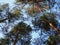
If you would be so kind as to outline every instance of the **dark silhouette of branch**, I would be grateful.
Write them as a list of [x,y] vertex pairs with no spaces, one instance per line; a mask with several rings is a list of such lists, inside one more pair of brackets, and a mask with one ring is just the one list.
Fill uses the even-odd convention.
[[17,33],[15,40],[13,41],[13,45],[16,45],[18,37],[18,35]]
[[8,19],[6,18],[1,20],[0,19],[0,23],[5,21],[6,20]]
[[[45,18],[44,21],[48,23],[52,29],[53,29],[57,32],[58,36],[60,34],[60,30],[47,20]],[[48,27],[47,26],[47,28],[48,28]]]
[[4,19],[0,19],[0,23],[5,22],[3,21],[9,20],[15,17],[18,17],[14,15],[16,14],[8,13],[11,15],[8,15],[8,17]]

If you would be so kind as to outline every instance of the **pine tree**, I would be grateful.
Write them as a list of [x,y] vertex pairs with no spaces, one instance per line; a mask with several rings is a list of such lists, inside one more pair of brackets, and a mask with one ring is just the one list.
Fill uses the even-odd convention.
[[[13,28],[11,29],[11,31],[8,30],[8,29],[5,28],[3,29],[3,33],[6,35],[5,38],[0,40],[0,45],[11,45],[11,42],[13,45],[16,45],[19,42],[19,45],[21,44],[21,45],[30,45],[30,40],[31,40],[30,32],[32,31],[32,27],[29,25],[28,24],[24,23],[24,20],[23,19],[22,9],[24,9],[24,7],[25,5],[29,4],[29,7],[25,9],[29,17],[33,17],[34,18],[34,21],[31,22],[34,24],[34,26],[37,26],[43,30],[43,33],[45,31],[47,32],[47,31],[50,31],[52,27],[53,31],[55,31],[56,33],[54,33],[54,35],[49,36],[48,40],[45,42],[47,45],[57,45],[58,43],[60,43],[60,38],[59,38],[60,37],[60,30],[57,28],[59,22],[56,20],[56,15],[53,13],[50,12],[50,13],[47,13],[46,10],[50,10],[51,11],[50,9],[51,9],[52,7],[54,7],[54,4],[55,4],[55,0],[52,0],[52,1],[51,0],[16,0],[15,5],[17,6],[12,8],[12,10],[10,10],[10,8],[8,4],[5,4],[0,6],[0,14],[1,16],[0,16],[0,23],[6,22],[6,19],[8,21],[8,24],[10,24],[13,23],[13,25],[16,20],[21,20],[20,18],[22,18],[23,21],[19,22],[19,23],[13,26]],[[39,13],[43,12],[43,14],[41,16],[40,15],[38,15]],[[6,11],[6,14],[4,15],[4,11]],[[6,18],[5,18],[5,15],[6,15]],[[20,4],[19,2],[21,2]],[[21,6],[21,4],[23,5]],[[7,29],[8,31],[6,31]],[[48,2],[48,4],[47,3]],[[8,25],[8,26],[10,26]],[[4,30],[5,30],[5,31]],[[9,31],[9,32],[8,32]],[[6,32],[6,33],[5,33]],[[51,32],[52,33],[52,32]]]

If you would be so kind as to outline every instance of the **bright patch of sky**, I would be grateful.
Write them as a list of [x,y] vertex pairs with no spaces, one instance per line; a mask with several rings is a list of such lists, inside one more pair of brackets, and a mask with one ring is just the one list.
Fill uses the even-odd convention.
[[60,2],[60,0],[55,0],[56,2]]
[[4,4],[8,3],[11,10],[12,7],[14,7],[15,0],[0,0],[0,4]]
[[32,35],[32,38],[39,38],[40,37],[38,33],[39,32],[35,32],[33,31],[31,35]]
[[5,35],[0,31],[0,40],[2,37],[3,39]]
[[12,4],[15,0],[0,0],[1,5],[2,4],[7,3],[9,3],[11,6]]

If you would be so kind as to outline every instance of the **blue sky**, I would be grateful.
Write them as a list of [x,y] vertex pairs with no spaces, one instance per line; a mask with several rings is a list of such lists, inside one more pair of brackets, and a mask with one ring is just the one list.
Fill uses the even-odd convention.
[[0,0],[0,3],[4,3],[2,2],[6,3],[10,3],[10,4],[14,2],[14,0]]
[[0,0],[0,4],[9,3],[10,6],[12,6],[15,1],[16,0]]

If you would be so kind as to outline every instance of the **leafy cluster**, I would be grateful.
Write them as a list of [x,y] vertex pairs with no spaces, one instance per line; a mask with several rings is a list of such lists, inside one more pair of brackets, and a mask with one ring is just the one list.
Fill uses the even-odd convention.
[[50,45],[56,45],[60,43],[60,36],[49,36],[48,41],[47,39],[47,44]]
[[[58,21],[54,18],[56,17],[55,14],[51,13],[52,14],[49,13],[45,13],[47,14],[43,14],[42,17],[41,15],[37,22],[34,24],[36,25],[37,24],[37,26],[38,26],[43,29],[47,31],[49,31],[51,27],[50,27],[49,23],[53,24],[56,28],[58,23]],[[37,23],[38,22],[39,22],[38,25]],[[47,29],[47,27],[48,27],[48,28]]]
[[31,30],[32,31],[31,27],[28,25],[22,22],[21,22],[13,28],[12,32],[15,33],[17,32],[22,35],[28,34]]
[[[11,44],[12,41],[13,45],[16,45],[17,42],[20,41],[22,45],[26,44],[30,44],[30,41],[31,37],[29,36],[29,32],[33,31],[32,30],[32,28],[28,25],[22,22],[21,22],[13,28],[12,31],[7,34],[5,35],[7,35],[5,39],[2,39],[0,44],[2,45],[3,43],[3,45],[7,44],[7,45]],[[27,38],[26,42],[25,40],[24,37],[25,38]],[[23,39],[22,40],[22,38],[23,38]],[[11,41],[11,42],[10,43],[10,41]],[[22,43],[22,41],[23,41],[23,42]]]

